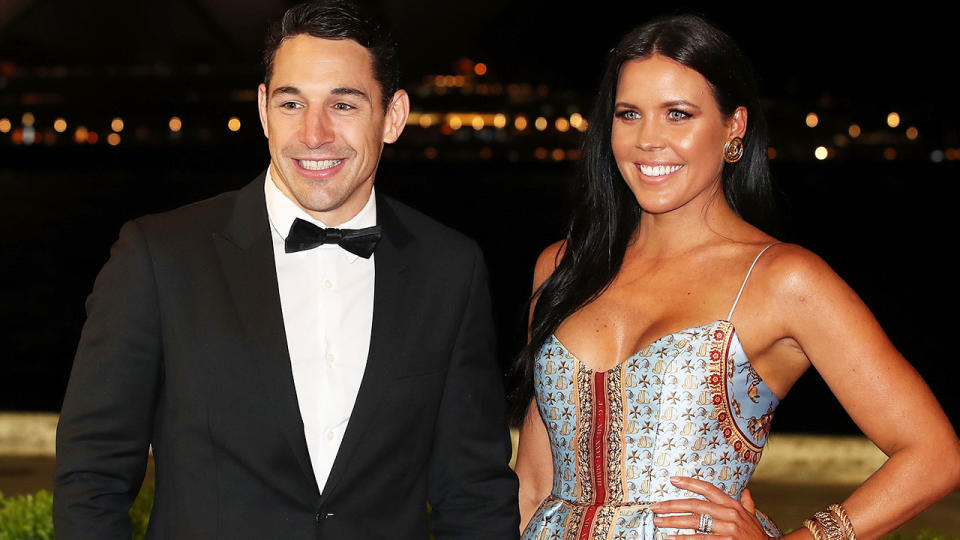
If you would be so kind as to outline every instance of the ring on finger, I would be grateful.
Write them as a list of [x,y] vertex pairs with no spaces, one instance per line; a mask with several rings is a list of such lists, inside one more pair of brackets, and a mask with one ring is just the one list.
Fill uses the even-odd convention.
[[708,513],[704,513],[700,515],[699,525],[696,531],[705,534],[709,534],[712,532],[713,520],[713,516]]

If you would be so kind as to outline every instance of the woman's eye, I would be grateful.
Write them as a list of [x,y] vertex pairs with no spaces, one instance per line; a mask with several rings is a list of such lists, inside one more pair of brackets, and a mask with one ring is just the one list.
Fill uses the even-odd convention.
[[624,110],[616,113],[617,117],[627,120],[636,120],[640,118],[640,114],[635,111],[631,110]]
[[672,120],[682,120],[692,117],[689,113],[679,110],[672,110],[668,112],[668,117]]

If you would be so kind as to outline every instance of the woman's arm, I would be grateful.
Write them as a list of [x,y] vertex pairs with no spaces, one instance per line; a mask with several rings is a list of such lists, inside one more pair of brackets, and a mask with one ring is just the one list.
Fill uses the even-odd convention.
[[540,504],[550,493],[552,489],[553,474],[552,455],[547,431],[536,404],[535,400],[531,402],[520,430],[515,470],[519,480],[519,503],[521,519],[520,529],[522,533]]
[[960,481],[960,443],[950,423],[931,391],[915,370],[894,347],[864,303],[819,257],[799,247],[789,246],[772,258],[768,275],[775,280],[774,306],[784,333],[795,340],[854,422],[890,459],[843,502],[860,540],[879,538],[914,516],[956,488]]
[[[960,445],[948,419],[925,382],[895,348],[863,302],[819,257],[797,246],[780,246],[757,266],[754,300],[743,305],[770,326],[750,332],[768,342],[787,342],[815,367],[838,400],[865,435],[890,458],[843,502],[859,540],[872,540],[883,536],[956,488],[960,481]],[[673,501],[656,507],[655,512],[718,512],[731,521],[719,528],[756,531],[743,521],[752,517],[752,513],[730,508],[729,500],[684,479],[684,487],[707,496],[709,502]],[[810,538],[809,532],[797,524],[784,524],[799,527],[790,537]],[[682,518],[661,518],[665,524]],[[783,366],[794,361],[785,357]]]
[[[519,500],[521,519],[520,529],[522,533],[540,504],[552,491],[553,470],[552,455],[548,433],[534,398],[528,408],[522,425],[520,429],[515,470],[519,480]],[[563,254],[563,241],[548,246],[539,256],[534,271],[533,288],[534,294],[553,272]],[[536,302],[534,297],[530,309],[531,321]]]

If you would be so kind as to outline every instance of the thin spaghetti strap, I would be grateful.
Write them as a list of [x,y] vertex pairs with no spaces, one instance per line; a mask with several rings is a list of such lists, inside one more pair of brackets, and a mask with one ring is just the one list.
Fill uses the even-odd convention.
[[771,247],[780,243],[781,242],[772,242],[766,246],[758,253],[750,267],[744,279],[734,302],[726,319],[726,321],[730,321],[743,292],[746,284],[757,262],[762,255],[766,251]]

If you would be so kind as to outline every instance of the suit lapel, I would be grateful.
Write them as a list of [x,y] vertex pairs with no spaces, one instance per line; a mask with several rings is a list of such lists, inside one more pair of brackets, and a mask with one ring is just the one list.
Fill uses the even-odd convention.
[[234,212],[222,234],[214,234],[214,242],[247,338],[253,348],[249,357],[256,362],[264,395],[261,401],[265,407],[272,408],[278,425],[290,444],[293,452],[303,471],[315,483],[315,476],[311,465],[293,379],[282,316],[270,228],[263,191],[264,175],[260,175],[257,179],[239,192]]
[[415,248],[412,236],[399,219],[387,199],[377,196],[377,219],[384,233],[374,252],[375,276],[374,303],[370,345],[366,366],[354,407],[324,490],[325,497],[333,492],[341,479],[351,457],[357,450],[367,428],[371,424],[396,367],[393,361],[401,344],[404,330],[404,307],[409,305],[405,295],[408,290],[409,276],[407,269]]

